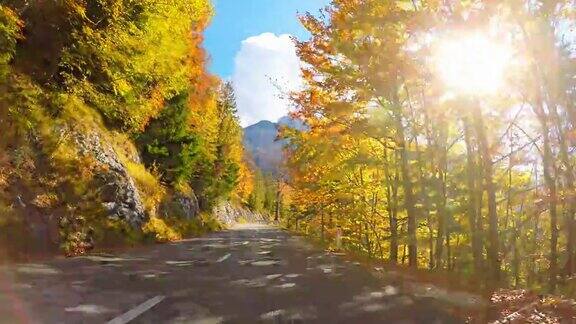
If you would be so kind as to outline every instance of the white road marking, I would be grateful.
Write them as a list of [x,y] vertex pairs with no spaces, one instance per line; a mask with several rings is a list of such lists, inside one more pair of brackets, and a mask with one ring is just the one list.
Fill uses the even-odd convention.
[[279,278],[283,276],[283,274],[270,274],[272,275],[267,275],[266,278],[270,280],[274,280]]
[[159,303],[165,299],[165,296],[160,295],[155,297],[148,300],[125,313],[115,318],[108,322],[108,324],[124,324],[128,323],[133,320]]
[[16,270],[17,272],[26,274],[37,275],[56,275],[61,273],[61,271],[43,264],[26,264],[19,266]]
[[66,307],[65,310],[67,312],[74,312],[83,313],[88,315],[92,315],[104,313],[108,312],[110,311],[106,308],[101,306],[95,305],[88,304],[84,305],[79,305],[75,307]]
[[250,264],[254,266],[266,266],[279,265],[280,263],[279,261],[271,260],[263,260],[259,261],[251,262]]
[[220,258],[215,262],[220,263],[224,261],[230,257],[231,256],[230,252],[229,254],[227,254]]

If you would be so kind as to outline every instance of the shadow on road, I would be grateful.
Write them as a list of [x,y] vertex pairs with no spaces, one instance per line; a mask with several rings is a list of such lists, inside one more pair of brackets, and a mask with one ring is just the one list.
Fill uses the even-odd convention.
[[302,239],[267,225],[243,224],[229,230],[165,245],[158,245],[117,255],[98,255],[56,260],[40,264],[27,264],[5,267],[0,272],[0,316],[2,322],[19,323],[102,323],[134,311],[143,311],[132,321],[136,323],[246,323],[263,322],[286,323],[454,323],[464,322],[450,314],[452,305],[427,293],[416,294],[402,281],[377,279],[367,270],[356,263],[318,249]]

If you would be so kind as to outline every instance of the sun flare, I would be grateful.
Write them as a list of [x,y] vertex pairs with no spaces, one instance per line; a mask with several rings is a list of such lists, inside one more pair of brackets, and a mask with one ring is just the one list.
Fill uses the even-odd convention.
[[505,79],[505,73],[512,56],[510,48],[504,44],[496,41],[482,34],[477,33],[470,35],[465,35],[455,38],[444,39],[440,40],[434,54],[435,65],[438,75],[446,87],[450,90],[460,93],[473,95],[494,93],[503,87]]

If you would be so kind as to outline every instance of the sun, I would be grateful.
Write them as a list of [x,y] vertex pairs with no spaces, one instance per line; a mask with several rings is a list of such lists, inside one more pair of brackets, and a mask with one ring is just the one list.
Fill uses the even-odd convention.
[[504,44],[480,33],[476,33],[441,39],[437,42],[434,52],[433,59],[436,71],[440,79],[449,90],[462,94],[473,95],[483,95],[496,93],[503,88],[507,69],[512,56],[510,48]]

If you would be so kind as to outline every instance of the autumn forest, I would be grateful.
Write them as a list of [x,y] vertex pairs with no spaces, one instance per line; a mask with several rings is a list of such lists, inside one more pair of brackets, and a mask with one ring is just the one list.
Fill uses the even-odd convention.
[[[464,279],[486,292],[509,287],[572,297],[576,295],[576,8],[575,0],[396,0],[334,0],[320,11],[296,15],[309,37],[293,37],[303,86],[281,92],[291,107],[284,119],[290,121],[273,130],[275,143],[282,147],[271,160],[282,160],[274,169],[263,170],[248,151],[233,82],[209,72],[210,57],[204,47],[205,30],[216,13],[210,0],[60,0],[44,1],[4,0],[0,2],[0,261],[61,254],[74,257],[121,247],[173,242],[246,223],[264,222],[305,237],[325,250],[352,255],[398,269]],[[229,253],[201,266],[226,264],[245,243],[239,242]],[[265,260],[256,266],[280,260]]]
[[570,1],[404,1],[338,0],[319,17],[304,14],[301,21],[313,35],[310,41],[298,41],[298,55],[304,63],[305,90],[291,94],[295,105],[293,116],[306,122],[306,131],[283,130],[283,136],[288,139],[288,182],[291,187],[292,213],[288,221],[290,225],[324,240],[334,240],[339,231],[345,247],[368,256],[407,266],[454,272],[474,277],[486,285],[525,287],[547,291],[573,292],[572,278],[576,270],[576,202],[574,158],[574,135],[576,131],[576,51],[568,29],[574,24],[574,3]]

